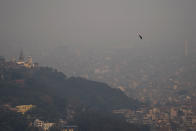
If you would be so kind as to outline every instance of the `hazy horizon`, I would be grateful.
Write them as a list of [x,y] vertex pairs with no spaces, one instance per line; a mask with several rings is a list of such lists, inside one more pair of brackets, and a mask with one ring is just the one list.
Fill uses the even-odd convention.
[[[72,45],[76,47],[83,47],[87,48],[90,47],[95,50],[99,47],[101,49],[113,47],[120,48],[127,48],[135,45],[143,47],[147,45],[151,46],[159,44],[183,44],[185,39],[192,43],[196,43],[194,36],[196,28],[195,24],[196,20],[194,13],[196,10],[194,6],[196,4],[194,0],[166,0],[162,1],[152,0],[120,0],[122,1],[114,0],[54,0],[56,1],[48,0],[2,0],[0,3],[0,51],[0,55],[15,55],[22,49],[33,55],[37,53],[44,52],[63,46]],[[144,38],[143,40],[138,40],[137,32],[140,32]]]

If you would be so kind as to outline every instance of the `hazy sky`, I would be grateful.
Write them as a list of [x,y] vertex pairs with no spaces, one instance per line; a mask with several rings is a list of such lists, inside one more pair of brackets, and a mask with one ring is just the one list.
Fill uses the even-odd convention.
[[[10,51],[18,51],[22,46],[27,50],[38,50],[41,48],[53,48],[57,46],[73,44],[79,45],[106,46],[110,46],[125,47],[140,43],[153,44],[176,43],[182,42],[186,39],[192,42],[195,42],[196,27],[195,22],[196,24],[196,0],[0,0],[0,47],[1,55]],[[137,32],[143,33],[144,40],[140,41],[137,36]]]

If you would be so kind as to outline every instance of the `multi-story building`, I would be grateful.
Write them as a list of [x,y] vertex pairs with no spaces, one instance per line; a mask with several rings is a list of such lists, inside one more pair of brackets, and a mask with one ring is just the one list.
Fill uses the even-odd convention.
[[[44,130],[44,131],[48,131],[50,127],[51,128],[55,123],[50,123],[42,121],[38,119],[35,119],[33,123],[34,127],[40,128]],[[74,130],[73,129],[73,131],[74,131]]]
[[44,122],[38,119],[35,119],[33,123],[34,126],[39,128],[40,126],[40,128],[43,127]]
[[32,105],[18,105],[20,106],[16,106],[17,112],[19,112],[23,114],[28,111],[34,107],[36,106]]

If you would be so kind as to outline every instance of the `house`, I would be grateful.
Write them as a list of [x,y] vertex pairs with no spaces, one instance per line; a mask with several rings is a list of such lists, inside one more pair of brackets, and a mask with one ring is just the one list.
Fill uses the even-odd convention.
[[66,125],[62,127],[61,131],[78,131],[78,126],[74,125]]

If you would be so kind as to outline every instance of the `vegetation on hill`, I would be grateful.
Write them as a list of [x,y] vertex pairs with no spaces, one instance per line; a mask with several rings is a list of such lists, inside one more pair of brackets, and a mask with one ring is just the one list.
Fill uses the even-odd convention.
[[37,129],[29,125],[30,121],[27,121],[29,120],[25,118],[22,114],[11,111],[10,110],[6,108],[1,106],[0,109],[0,131],[36,131]]
[[131,129],[138,130],[142,130],[135,126],[129,124],[124,121],[126,120],[118,119],[111,113],[113,109],[117,109],[128,108],[134,109],[138,107],[140,103],[134,100],[129,98],[122,92],[118,89],[114,89],[103,83],[92,81],[87,80],[82,78],[67,78],[64,74],[53,69],[47,67],[43,67],[32,69],[20,68],[14,69],[4,68],[2,66],[0,72],[4,79],[0,79],[0,105],[8,104],[12,107],[19,105],[26,105],[31,104],[37,106],[24,114],[25,121],[32,121],[37,118],[46,121],[53,122],[57,122],[61,119],[65,120],[69,123],[76,124],[80,126],[80,130],[91,131],[94,127],[94,131],[99,130],[110,130],[114,131],[114,129],[126,130]]

